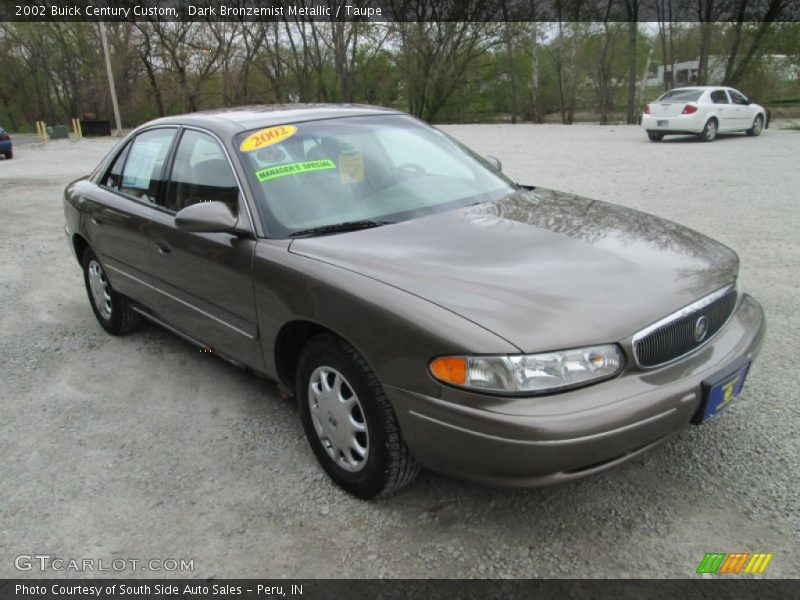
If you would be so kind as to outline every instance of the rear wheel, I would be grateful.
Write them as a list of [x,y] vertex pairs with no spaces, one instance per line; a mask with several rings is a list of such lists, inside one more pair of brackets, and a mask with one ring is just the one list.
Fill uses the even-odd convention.
[[665,134],[648,131],[647,134],[649,139],[654,142],[658,142],[662,140]]
[[113,335],[123,335],[138,329],[141,325],[141,316],[131,308],[126,298],[120,295],[113,290],[97,257],[91,250],[87,249],[84,254],[82,262],[86,288],[93,311],[98,321],[107,332]]
[[762,115],[757,115],[755,119],[751,128],[745,131],[748,136],[756,136],[760,135],[763,129],[763,123],[764,123]]
[[412,481],[420,469],[403,440],[395,414],[381,384],[364,359],[354,348],[339,338],[329,334],[323,334],[315,337],[307,343],[300,356],[296,379],[296,391],[300,415],[308,441],[316,457],[326,472],[340,487],[357,497],[367,499],[393,492]]
[[718,129],[718,124],[715,118],[711,118],[705,125],[703,131],[699,134],[699,138],[703,141],[708,142],[712,142],[716,138]]
[[8,150],[10,151],[4,153],[4,154],[7,160],[8,158],[9,160],[13,158],[13,152],[12,150]]

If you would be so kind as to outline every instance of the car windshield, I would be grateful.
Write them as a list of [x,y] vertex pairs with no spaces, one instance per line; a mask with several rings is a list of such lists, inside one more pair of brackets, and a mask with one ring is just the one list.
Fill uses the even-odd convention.
[[697,101],[703,93],[703,89],[684,88],[686,89],[677,89],[671,90],[662,95],[658,100],[661,102],[665,101],[678,102],[688,102]]
[[242,133],[235,140],[264,222],[264,227],[270,237],[286,237],[307,232],[329,233],[356,229],[361,222],[365,227],[396,222],[475,203],[496,200],[516,191],[517,186],[478,156],[442,132],[405,115],[378,115],[311,121],[266,128]]

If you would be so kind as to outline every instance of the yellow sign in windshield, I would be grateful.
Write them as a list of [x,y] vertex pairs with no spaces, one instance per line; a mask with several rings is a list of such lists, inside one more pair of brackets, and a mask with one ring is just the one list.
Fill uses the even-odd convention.
[[301,173],[331,169],[337,168],[335,164],[332,160],[327,159],[323,160],[309,161],[292,163],[274,166],[262,169],[254,172],[259,182],[264,182],[288,175],[292,175]]
[[248,152],[272,145],[280,142],[290,137],[296,133],[297,127],[293,125],[283,125],[260,130],[250,135],[241,143],[240,148],[241,152]]

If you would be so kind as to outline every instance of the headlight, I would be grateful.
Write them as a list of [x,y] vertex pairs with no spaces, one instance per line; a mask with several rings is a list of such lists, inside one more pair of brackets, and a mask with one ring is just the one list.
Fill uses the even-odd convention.
[[602,345],[570,350],[526,355],[486,356],[453,356],[437,357],[430,362],[430,373],[439,381],[469,389],[499,393],[520,394],[542,394],[585,385],[612,377],[620,372],[623,364],[623,355],[616,345]]

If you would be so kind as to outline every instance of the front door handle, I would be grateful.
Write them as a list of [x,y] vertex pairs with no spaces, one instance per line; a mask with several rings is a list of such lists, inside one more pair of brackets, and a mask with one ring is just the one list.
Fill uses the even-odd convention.
[[95,216],[92,216],[91,219],[92,223],[96,225],[102,225],[103,221],[99,217]]
[[164,243],[157,243],[156,245],[159,253],[162,254],[167,254],[171,253],[171,247]]

